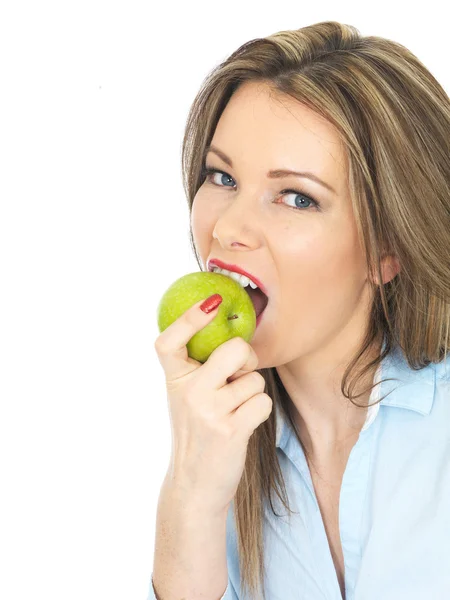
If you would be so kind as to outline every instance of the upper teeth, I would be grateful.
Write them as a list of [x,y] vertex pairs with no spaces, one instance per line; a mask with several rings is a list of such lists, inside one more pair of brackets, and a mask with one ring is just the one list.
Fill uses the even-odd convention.
[[220,273],[230,277],[237,282],[244,288],[250,285],[252,289],[257,289],[258,286],[250,279],[247,277],[231,271],[214,266],[213,266],[211,271]]

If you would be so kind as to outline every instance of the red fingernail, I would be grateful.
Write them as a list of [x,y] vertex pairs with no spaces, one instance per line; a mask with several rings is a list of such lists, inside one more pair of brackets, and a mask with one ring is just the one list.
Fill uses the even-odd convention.
[[200,309],[204,312],[208,314],[209,313],[219,306],[223,299],[222,298],[220,294],[214,294],[208,298],[200,305]]

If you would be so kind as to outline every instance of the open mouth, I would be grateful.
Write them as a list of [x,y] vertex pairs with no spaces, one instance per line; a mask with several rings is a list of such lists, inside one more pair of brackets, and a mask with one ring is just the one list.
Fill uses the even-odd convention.
[[265,309],[269,301],[268,297],[258,288],[254,289],[249,285],[244,288],[250,297],[254,306],[257,318]]
[[208,271],[221,273],[231,278],[244,288],[251,299],[254,307],[257,318],[263,313],[268,304],[269,300],[268,296],[261,288],[265,289],[264,286],[256,277],[245,271],[238,265],[230,265],[225,263],[218,259],[215,258],[208,261]]

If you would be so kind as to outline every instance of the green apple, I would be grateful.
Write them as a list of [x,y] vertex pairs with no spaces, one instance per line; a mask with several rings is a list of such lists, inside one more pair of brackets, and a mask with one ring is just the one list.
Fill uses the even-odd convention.
[[240,336],[249,343],[256,329],[256,312],[252,301],[249,295],[241,285],[228,276],[218,273],[201,271],[188,274],[183,276],[174,282],[166,291],[162,297],[157,308],[157,319],[159,331],[162,332],[192,306],[196,303],[216,293],[220,294],[223,300],[219,306],[217,316],[202,329],[193,336],[187,344],[188,355],[199,362],[204,363],[215,349],[224,342],[234,337]]

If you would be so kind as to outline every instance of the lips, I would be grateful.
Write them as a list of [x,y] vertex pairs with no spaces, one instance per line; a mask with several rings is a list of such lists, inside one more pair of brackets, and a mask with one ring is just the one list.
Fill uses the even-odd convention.
[[265,286],[259,281],[260,280],[240,267],[236,265],[224,263],[224,262],[218,259],[212,259],[207,262],[208,271],[212,272],[214,266],[243,275],[253,281],[258,286],[255,290],[249,285],[245,287],[245,290],[250,297],[254,306],[257,319],[257,323],[259,323],[259,318],[266,308],[269,301]]
[[209,259],[207,265],[208,271],[212,271],[212,267],[214,266],[231,271],[232,271],[245,276],[252,280],[258,287],[263,294],[268,298],[269,296],[267,289],[264,285],[258,278],[251,274],[247,272],[237,265],[228,264],[218,259]]

